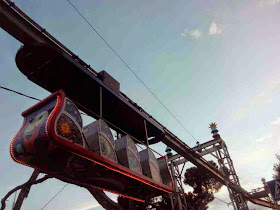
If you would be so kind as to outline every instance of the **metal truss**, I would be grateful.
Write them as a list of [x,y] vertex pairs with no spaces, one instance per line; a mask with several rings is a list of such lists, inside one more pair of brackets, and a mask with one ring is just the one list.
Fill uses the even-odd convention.
[[[247,203],[247,202],[242,193],[241,190],[242,189],[240,185],[239,179],[236,173],[233,165],[233,161],[232,161],[228,152],[227,147],[225,143],[221,138],[219,144],[222,148],[215,150],[215,156],[213,153],[212,155],[217,158],[221,170],[222,170],[227,188],[228,188],[229,196],[232,202],[232,204],[235,210],[247,210],[249,209]],[[234,190],[228,186],[232,183],[236,186],[236,189]]]
[[185,166],[185,162],[183,165],[182,169],[180,170],[178,165],[175,165],[174,162],[171,161],[169,165],[170,167],[172,176],[174,180],[175,190],[171,196],[172,204],[172,210],[187,210],[187,204],[185,196],[185,194],[182,182],[182,174]]
[[264,178],[261,179],[261,180],[263,184],[263,187],[258,188],[254,189],[252,189],[250,193],[252,197],[258,199],[262,198],[271,204],[271,208],[272,210],[276,210],[280,209],[277,205],[277,201],[276,203],[269,192],[269,190],[266,184],[266,182]]
[[[199,144],[191,150],[198,152],[197,153],[202,156],[209,154],[216,158],[218,162],[223,175],[224,177],[226,187],[227,186],[231,202],[235,210],[247,210],[249,209],[245,198],[242,193],[242,189],[239,182],[239,179],[236,173],[225,143],[221,138],[215,139],[200,145]],[[175,168],[182,164],[184,164],[189,161],[177,154],[169,158]],[[182,177],[180,173],[179,176],[175,175],[174,179],[178,179],[178,177]],[[233,183],[235,186],[235,190],[230,187]],[[181,186],[179,181],[177,181],[178,185]],[[182,173],[183,169],[181,172]]]

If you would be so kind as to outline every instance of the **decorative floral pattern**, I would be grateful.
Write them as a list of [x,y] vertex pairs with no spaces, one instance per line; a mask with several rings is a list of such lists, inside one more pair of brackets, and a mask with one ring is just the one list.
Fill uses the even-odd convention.
[[70,117],[69,117],[65,114],[61,114],[61,115],[58,120],[56,126],[56,131],[58,135],[68,140],[80,145],[84,145],[83,144],[82,136],[79,129]]

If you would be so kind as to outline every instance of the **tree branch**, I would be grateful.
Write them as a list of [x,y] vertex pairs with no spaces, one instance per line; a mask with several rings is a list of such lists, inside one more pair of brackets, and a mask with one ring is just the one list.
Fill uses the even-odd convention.
[[59,180],[79,186],[84,188],[88,190],[92,195],[104,209],[111,210],[111,209],[118,210],[123,210],[123,209],[120,205],[109,198],[104,192],[104,191],[93,187],[88,184],[83,183],[80,181],[75,180],[63,177],[59,177]]
[[[61,180],[65,182],[74,184],[87,189],[98,202],[102,207],[108,210],[112,209],[117,210],[123,210],[123,209],[120,205],[109,198],[103,191],[93,187],[91,187],[82,183],[78,181],[71,180],[66,178],[60,177],[60,181]],[[34,182],[34,177],[37,177],[39,173],[38,171],[34,170],[33,174],[27,182],[21,185],[20,185],[9,191],[1,201],[1,208],[0,210],[4,210],[6,206],[6,201],[12,194],[18,190],[26,188],[27,192],[29,190],[32,185],[41,183],[48,179],[53,177],[49,175],[45,175],[45,176],[35,181]]]
[[29,180],[25,183],[16,187],[11,190],[5,195],[1,201],[1,210],[4,210],[6,206],[6,201],[12,194],[18,190],[22,189],[24,187],[29,187],[33,185],[41,183],[50,178],[54,178],[52,176],[46,175],[45,176],[33,182],[29,182],[31,181]]
[[102,207],[108,210],[112,209],[117,210],[123,210],[123,209],[120,205],[116,203],[107,196],[104,192],[104,191],[94,188],[87,188],[87,189],[98,202]]

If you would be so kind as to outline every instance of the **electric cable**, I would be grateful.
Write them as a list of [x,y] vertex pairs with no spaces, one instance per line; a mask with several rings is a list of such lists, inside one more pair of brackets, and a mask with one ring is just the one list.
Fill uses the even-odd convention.
[[242,182],[246,184],[253,189],[255,188],[252,186],[252,185],[245,181],[239,176],[238,177]]
[[1,86],[0,87],[0,88],[6,90],[20,95],[34,100],[41,101],[40,99],[26,95],[17,91],[11,89]]
[[[17,94],[25,97],[28,98],[39,101],[42,101],[40,99],[30,96],[27,95],[22,93],[8,88],[1,86],[0,87],[0,88],[6,90]],[[88,115],[82,112],[80,112],[80,114],[88,116]]]
[[42,210],[43,209],[56,197],[65,189],[68,184],[64,185],[60,190],[61,191],[58,191],[46,204],[40,209]]
[[130,67],[121,57],[114,49],[103,37],[97,30],[84,16],[71,2],[70,0],[66,0],[75,10],[86,22],[95,32],[104,42],[112,51],[122,62],[134,75],[144,86],[156,99],[169,113],[182,127],[194,140],[198,141],[191,133],[179,120],[168,108],[168,107],[163,104],[163,103],[152,91],[141,79]]
[[229,203],[221,199],[214,196],[214,198],[215,198],[220,201],[228,205],[228,206],[233,204],[229,202]]

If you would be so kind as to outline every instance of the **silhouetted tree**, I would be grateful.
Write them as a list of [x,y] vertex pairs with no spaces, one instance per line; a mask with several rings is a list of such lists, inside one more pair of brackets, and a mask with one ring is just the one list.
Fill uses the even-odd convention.
[[[23,204],[23,200],[28,196],[31,186],[41,183],[53,177],[49,175],[45,175],[44,177],[37,179],[38,176],[40,172],[36,170],[35,169],[29,180],[25,183],[16,187],[11,190],[3,197],[1,201],[1,205],[0,209],[3,210],[6,208],[6,200],[14,193],[19,190],[21,190],[21,191],[13,208],[15,210],[19,210]],[[104,209],[111,210],[111,209],[118,210],[122,210],[126,208],[122,208],[119,204],[115,202],[111,199],[101,190],[94,188],[89,188],[86,186],[82,186],[79,184],[81,187],[85,187],[99,203]],[[72,184],[78,184],[74,182],[76,181],[72,181]]]
[[278,154],[276,154],[276,157],[278,161],[278,163],[275,163],[273,167],[274,173],[276,173],[272,176],[276,179],[280,178],[280,155]]
[[[192,187],[193,188],[193,192],[188,192],[186,195],[186,200],[189,206],[191,206],[197,209],[203,210],[208,208],[207,204],[214,200],[214,193],[219,191],[222,186],[222,183],[221,183],[212,176],[208,171],[201,167],[192,167],[188,169],[187,169],[184,176],[184,183]],[[210,163],[218,169],[218,168],[217,164],[213,161],[209,161],[209,164]]]

